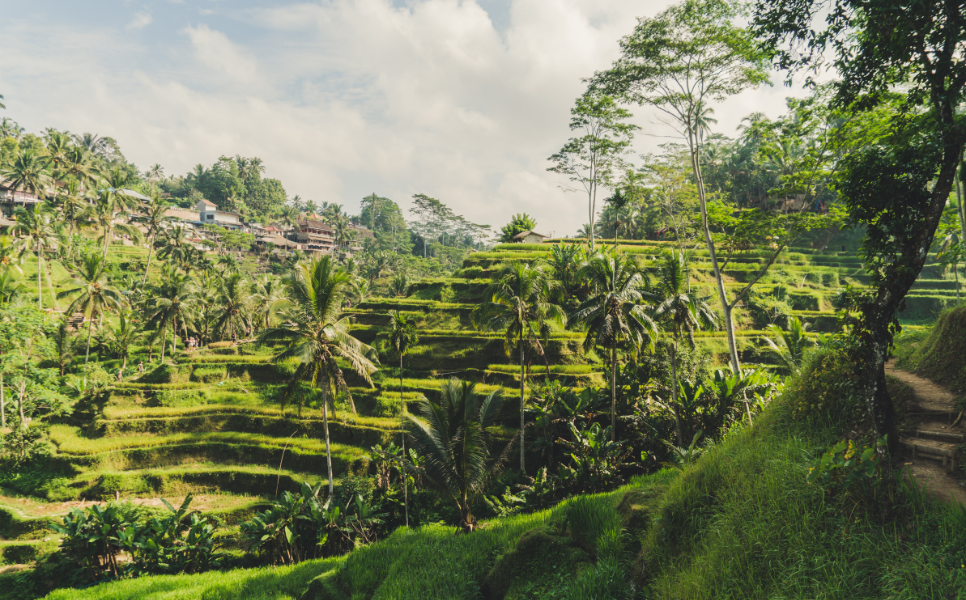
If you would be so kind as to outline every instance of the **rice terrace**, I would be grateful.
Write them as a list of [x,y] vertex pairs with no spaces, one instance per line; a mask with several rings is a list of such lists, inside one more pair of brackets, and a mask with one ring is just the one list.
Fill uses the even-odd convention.
[[966,6],[963,2],[731,0],[572,3],[526,0],[445,0],[217,3],[201,0],[87,7],[51,0],[7,9],[0,31],[9,44],[0,65],[0,600],[216,599],[335,600],[966,599]]

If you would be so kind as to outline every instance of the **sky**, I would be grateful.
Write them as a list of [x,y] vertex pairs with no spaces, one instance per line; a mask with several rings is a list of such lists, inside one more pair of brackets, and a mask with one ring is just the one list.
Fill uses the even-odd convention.
[[[587,219],[586,195],[564,191],[565,177],[547,171],[549,157],[569,139],[570,108],[586,87],[581,80],[607,67],[619,56],[618,40],[632,31],[638,17],[653,17],[670,3],[665,0],[330,0],[315,2],[232,0],[160,0],[152,1],[0,0],[0,87],[7,109],[0,112],[35,134],[47,127],[116,138],[126,157],[143,171],[157,162],[167,175],[183,175],[198,163],[209,166],[223,154],[262,157],[268,177],[280,178],[290,196],[342,204],[350,213],[358,211],[360,198],[374,192],[393,199],[407,211],[413,194],[422,193],[440,199],[469,220],[498,228],[520,211],[534,216],[540,233],[572,236]],[[792,93],[775,73],[776,85],[750,90],[715,107],[716,131],[731,136],[743,117],[758,110],[774,118],[784,112],[786,96]],[[635,154],[655,151],[674,134],[650,109],[634,107],[634,121],[643,128],[635,140]]]

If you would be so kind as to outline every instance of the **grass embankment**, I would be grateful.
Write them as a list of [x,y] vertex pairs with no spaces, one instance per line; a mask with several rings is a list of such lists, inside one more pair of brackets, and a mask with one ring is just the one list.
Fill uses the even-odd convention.
[[896,352],[900,367],[945,386],[955,393],[966,395],[966,306],[961,306],[943,312],[933,327],[905,332]]
[[[640,478],[612,493],[573,497],[550,509],[490,522],[472,535],[454,536],[451,528],[436,526],[397,531],[386,540],[354,551],[344,561],[307,563],[302,569],[334,568],[302,589],[305,598],[336,600],[352,598],[390,599],[563,598],[837,598],[964,598],[966,576],[966,511],[954,511],[934,503],[886,469],[881,483],[853,489],[806,483],[806,474],[826,449],[855,428],[859,404],[847,394],[849,367],[827,355],[815,354],[801,376],[789,383],[784,394],[750,427],[736,428],[683,473],[667,471]],[[153,578],[109,584],[81,592],[60,591],[53,599],[162,598],[174,587],[191,589],[195,597],[219,597],[229,580],[234,598],[273,597],[249,594],[267,573],[261,570],[214,575]],[[306,584],[307,577],[293,575],[284,581]]]

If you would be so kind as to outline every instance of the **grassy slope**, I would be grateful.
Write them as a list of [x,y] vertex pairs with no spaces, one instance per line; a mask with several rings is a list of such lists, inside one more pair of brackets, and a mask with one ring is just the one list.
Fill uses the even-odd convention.
[[904,336],[897,352],[900,366],[922,376],[948,387],[955,393],[966,394],[966,305],[944,311],[931,329],[916,331]]
[[[667,471],[639,479],[612,493],[572,498],[549,510],[493,522],[471,536],[454,536],[449,528],[430,526],[415,531],[399,530],[386,540],[351,553],[337,569],[306,589],[306,598],[441,599],[478,598],[481,590],[511,589],[506,598],[614,598],[587,590],[606,588],[598,534],[617,522],[625,529],[622,573],[633,577],[638,598],[696,599],[701,598],[966,598],[966,511],[956,514],[905,487],[879,488],[880,497],[870,502],[830,498],[818,487],[805,483],[806,472],[823,450],[838,439],[843,427],[824,419],[793,418],[802,407],[814,403],[815,377],[835,383],[843,374],[814,363],[751,427],[735,430],[680,476]],[[554,552],[529,555],[513,550],[526,533],[537,529],[569,539],[570,544],[598,558],[597,565],[578,569],[570,565],[552,586],[531,585],[550,573],[557,574]],[[181,597],[155,593],[150,579],[109,584],[81,592],[63,591],[51,597],[60,599],[155,598]],[[239,598],[263,597],[246,592],[265,575],[265,570],[224,574]],[[199,597],[218,597],[223,587],[216,575],[208,588],[198,585],[202,578],[190,576],[178,578]],[[839,413],[847,398],[825,399],[828,409]],[[502,569],[501,555],[518,565],[515,570]],[[494,580],[509,573],[513,580],[496,586]]]

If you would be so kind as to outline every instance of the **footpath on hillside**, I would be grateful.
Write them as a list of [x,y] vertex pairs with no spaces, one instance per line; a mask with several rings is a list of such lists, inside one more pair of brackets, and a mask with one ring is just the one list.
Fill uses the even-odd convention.
[[966,443],[966,416],[957,404],[956,396],[940,385],[909,372],[896,368],[894,359],[887,362],[885,368],[886,374],[893,376],[909,386],[914,391],[915,405],[909,408],[910,422],[903,433],[902,442],[907,454],[898,465],[938,498],[946,502],[958,502],[966,505],[966,490],[955,477],[960,466],[957,462],[958,447]]

